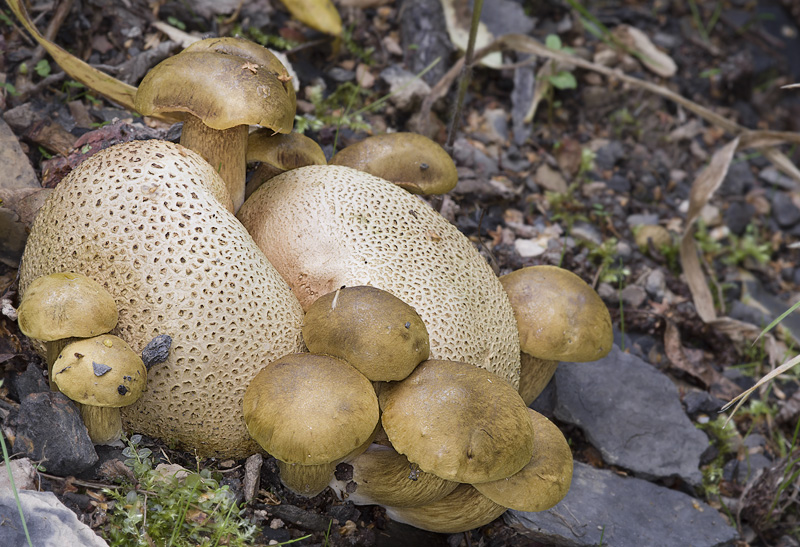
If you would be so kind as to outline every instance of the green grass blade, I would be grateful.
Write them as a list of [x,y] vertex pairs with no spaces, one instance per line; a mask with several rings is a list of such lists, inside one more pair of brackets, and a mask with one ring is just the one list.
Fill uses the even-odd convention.
[[[4,434],[0,431],[0,447],[2,447],[3,460],[4,460],[10,482],[11,489],[14,494],[22,525],[26,538],[29,547],[34,547],[27,527],[25,518],[22,509],[20,498],[15,483],[10,465],[10,460],[5,440]],[[2,385],[2,380],[0,380],[0,385]]]

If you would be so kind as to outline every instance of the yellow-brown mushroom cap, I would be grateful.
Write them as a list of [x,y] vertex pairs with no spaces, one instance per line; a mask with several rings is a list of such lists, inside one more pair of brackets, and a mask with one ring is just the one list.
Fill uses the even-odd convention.
[[593,361],[604,357],[611,349],[613,342],[613,334],[610,315],[607,308],[597,293],[577,275],[564,269],[553,266],[532,266],[501,276],[500,280],[509,298],[517,321],[522,351],[540,359],[573,362]]
[[120,407],[127,406],[138,400],[146,387],[147,371],[139,355],[123,340],[117,336],[105,334],[96,337],[75,341],[65,347],[53,365],[53,377],[60,390],[69,398],[84,405],[103,407]]
[[382,384],[379,396],[383,427],[394,448],[423,470],[455,482],[474,483],[485,482],[507,477],[517,472],[529,462],[535,440],[526,406],[515,389],[495,374],[466,363],[429,360],[420,365],[402,382]]
[[52,341],[72,337],[86,338],[109,332],[116,326],[118,319],[118,309],[112,296],[97,282],[82,274],[69,272],[62,272],[39,277],[32,282],[25,292],[18,310],[18,321],[20,329],[26,336],[37,340]]
[[555,505],[565,497],[570,487],[573,470],[573,459],[569,445],[560,430],[549,419],[528,408],[529,415],[535,436],[534,449],[529,463],[517,473],[504,479],[473,485],[478,491],[493,501],[506,507],[521,511],[543,511]]
[[249,134],[247,144],[247,151],[246,158],[248,163],[257,162],[266,163],[282,171],[288,170],[308,165],[324,165],[326,161],[325,155],[317,142],[302,134],[294,132],[281,134],[276,134],[272,130],[261,128]]
[[250,434],[266,451],[281,461],[308,465],[327,463],[344,457],[371,438],[379,419],[377,398],[369,380],[344,361],[328,356],[302,353],[288,355],[270,363],[253,378],[244,395],[244,419]]
[[281,133],[288,133],[292,129],[296,108],[295,92],[286,69],[272,53],[255,43],[243,39],[227,37],[197,41],[180,53],[163,61],[149,71],[139,86],[135,99],[135,108],[144,115],[180,112],[189,113],[202,120],[205,125],[219,130],[241,125],[260,125]]
[[452,159],[442,147],[430,139],[420,134],[400,132],[372,136],[339,151],[330,161],[330,165],[343,165],[360,170],[390,181],[414,194],[443,194],[450,191],[456,186],[458,179],[456,167]]
[[370,286],[345,287],[320,297],[309,307],[304,318],[303,333],[304,341],[311,352],[328,354],[345,360],[372,381],[395,381],[404,379],[421,362],[428,359],[430,351],[429,336],[424,323],[413,307],[386,291]]

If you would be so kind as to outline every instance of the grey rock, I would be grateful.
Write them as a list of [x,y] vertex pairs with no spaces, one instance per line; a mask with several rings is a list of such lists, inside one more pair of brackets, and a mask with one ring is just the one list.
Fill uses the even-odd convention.
[[603,245],[603,237],[597,228],[590,224],[582,222],[578,222],[573,227],[571,231],[571,235],[578,240],[591,243],[597,246]]
[[731,232],[737,235],[742,235],[747,227],[750,223],[755,213],[755,208],[750,203],[734,201],[729,205],[724,214],[724,222]]
[[[91,528],[79,521],[75,513],[63,505],[52,492],[37,492],[27,490],[19,492],[20,504],[33,546],[59,546],[108,547],[107,543],[93,532]],[[25,546],[27,542],[14,495],[11,491],[2,491],[0,495],[0,521],[4,522],[0,529],[0,546]]]
[[663,300],[666,290],[666,281],[664,272],[660,269],[655,269],[648,274],[645,280],[645,289],[650,297],[659,302]]
[[150,341],[142,351],[142,360],[148,370],[154,365],[161,363],[167,360],[172,341],[172,339],[169,335],[163,334],[155,337]]
[[625,157],[626,153],[622,142],[618,141],[611,141],[606,145],[597,150],[595,161],[596,169],[603,170],[608,170],[613,168],[617,163],[619,161]]
[[610,471],[597,469],[576,461],[570,491],[560,503],[547,511],[532,513],[510,510],[505,513],[504,520],[525,536],[548,545],[575,547],[606,545],[614,547],[711,547],[724,545],[738,538],[737,531],[712,507],[681,492],[659,486],[637,478],[621,477]]
[[383,70],[380,74],[381,78],[391,86],[389,90],[391,95],[389,100],[401,110],[406,111],[416,108],[431,91],[430,86],[423,80],[416,77],[416,75],[396,65],[393,65]]
[[491,4],[491,9],[486,9],[481,12],[481,20],[493,35],[499,36],[511,33],[527,34],[533,30],[535,26],[536,20],[527,16],[520,3],[510,0],[493,0]]
[[8,472],[10,467],[13,478],[14,487],[18,490],[30,490],[36,488],[36,470],[30,459],[26,458],[10,460],[8,468],[4,464],[0,466],[0,493],[10,491],[12,487]]
[[4,207],[0,207],[0,261],[13,268],[18,267],[27,239],[28,232],[24,223],[20,221],[19,215],[10,209]]
[[38,113],[34,108],[32,103],[28,102],[6,111],[1,118],[15,131],[21,133],[35,122],[41,119]]
[[613,286],[609,283],[605,282],[601,282],[596,289],[598,294],[604,302],[618,304],[619,300],[619,294],[618,289]]
[[486,109],[483,114],[484,122],[481,127],[482,133],[474,136],[483,142],[490,143],[504,144],[508,138],[509,134],[507,111],[503,109]]
[[772,196],[772,213],[775,220],[781,228],[788,228],[800,222],[800,210],[785,193],[777,192]]
[[639,308],[644,303],[647,298],[647,293],[644,288],[637,285],[628,285],[622,290],[620,295],[625,306],[635,308]]
[[61,392],[48,392],[30,394],[21,401],[16,420],[17,428],[13,448],[14,452],[21,453],[33,460],[42,463],[49,473],[62,476],[75,475],[88,468],[98,461],[98,457],[75,404]]
[[605,182],[606,186],[611,189],[617,192],[622,193],[626,193],[630,192],[631,188],[631,183],[627,178],[615,173],[611,177],[608,181]]
[[743,196],[756,185],[757,181],[755,176],[751,170],[749,164],[745,161],[731,163],[725,178],[718,192],[722,196]]
[[18,400],[21,401],[30,394],[49,391],[50,389],[48,384],[46,371],[31,361],[24,371],[13,377],[12,384],[16,393]]
[[655,225],[659,224],[659,218],[658,214],[634,214],[627,217],[626,221],[629,227],[633,227],[641,225]]
[[449,63],[440,61],[447,60],[454,49],[448,34],[442,7],[438,0],[403,0],[401,4],[400,15],[401,36],[405,53],[404,61],[409,70],[415,74],[420,73],[437,59],[441,60],[421,77],[427,83],[432,86],[439,82],[449,68]]
[[0,119],[0,165],[4,166],[0,174],[0,190],[28,188],[37,188],[41,187],[28,158],[23,152],[16,136],[6,122]]
[[337,82],[347,82],[353,80],[355,77],[355,72],[351,70],[347,70],[340,67],[332,67],[328,72],[328,76],[332,79]]
[[616,247],[616,251],[615,256],[622,259],[625,263],[631,258],[633,251],[632,247],[628,242],[624,241],[618,241]]
[[713,396],[709,393],[704,391],[691,391],[684,396],[683,401],[687,414],[693,419],[702,413],[709,414],[715,414],[724,406],[725,402]]
[[763,168],[759,173],[757,177],[769,185],[773,185],[788,190],[792,190],[796,189],[796,183],[792,178],[785,175],[779,171],[773,166]]
[[531,124],[523,122],[528,112],[533,100],[535,84],[535,65],[525,65],[515,68],[513,80],[514,87],[511,94],[512,110],[511,115],[512,121],[513,141],[516,145],[520,146],[526,142],[531,134]]
[[623,467],[644,478],[651,479],[678,476],[690,484],[699,485],[703,479],[698,467],[701,455],[709,444],[707,436],[693,425],[681,406],[677,389],[669,378],[638,357],[624,353],[615,345],[607,357],[589,364],[561,363],[554,376],[557,401],[555,415],[559,420],[576,425],[584,431],[588,441],[598,449],[607,463]]

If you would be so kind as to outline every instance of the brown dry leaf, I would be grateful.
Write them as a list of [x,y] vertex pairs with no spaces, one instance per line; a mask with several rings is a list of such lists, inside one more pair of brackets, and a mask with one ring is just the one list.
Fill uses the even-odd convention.
[[682,237],[680,249],[680,259],[698,314],[704,322],[708,323],[718,318],[713,304],[713,298],[701,268],[693,233],[694,224],[700,215],[701,210],[708,202],[725,177],[739,143],[738,136],[727,145],[716,151],[709,164],[694,181],[690,194],[690,202],[685,229]]
[[[469,2],[465,0],[440,0],[445,17],[448,33],[453,44],[462,51],[466,51],[470,33],[472,10]],[[478,27],[477,34],[475,38],[475,49],[482,48],[493,42],[494,37],[482,21]],[[502,65],[502,54],[498,51],[479,57],[475,56],[474,61],[498,70]]]
[[708,387],[713,383],[715,371],[707,367],[703,369],[694,364],[687,358],[682,345],[678,328],[672,321],[666,319],[666,326],[664,334],[664,340],[665,354],[670,361],[672,366],[686,373],[702,383],[703,387]]
[[536,73],[534,92],[530,107],[524,118],[524,123],[530,123],[534,118],[540,103],[548,93],[552,87],[549,76],[555,72],[555,62],[551,59],[547,59],[540,69]]
[[342,35],[342,21],[337,9],[330,0],[281,0],[290,13],[297,19],[312,29],[337,37]]
[[637,28],[626,25],[619,25],[613,30],[613,34],[624,44],[634,52],[639,54],[638,57],[644,66],[654,73],[662,77],[667,78],[672,77],[677,71],[677,65],[671,57],[657,48],[646,34]]

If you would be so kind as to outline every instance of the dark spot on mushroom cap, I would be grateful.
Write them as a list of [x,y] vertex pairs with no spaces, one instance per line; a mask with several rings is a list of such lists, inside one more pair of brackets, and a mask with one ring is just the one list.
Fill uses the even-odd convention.
[[119,385],[117,388],[117,393],[118,391],[119,395],[123,396],[127,394],[129,390],[126,386],[122,385]]
[[420,165],[420,169],[423,170],[425,170],[429,168],[429,165],[426,163],[421,163]]
[[104,364],[93,362],[92,363],[93,371],[94,375],[99,377],[107,373],[112,370],[112,367]]

